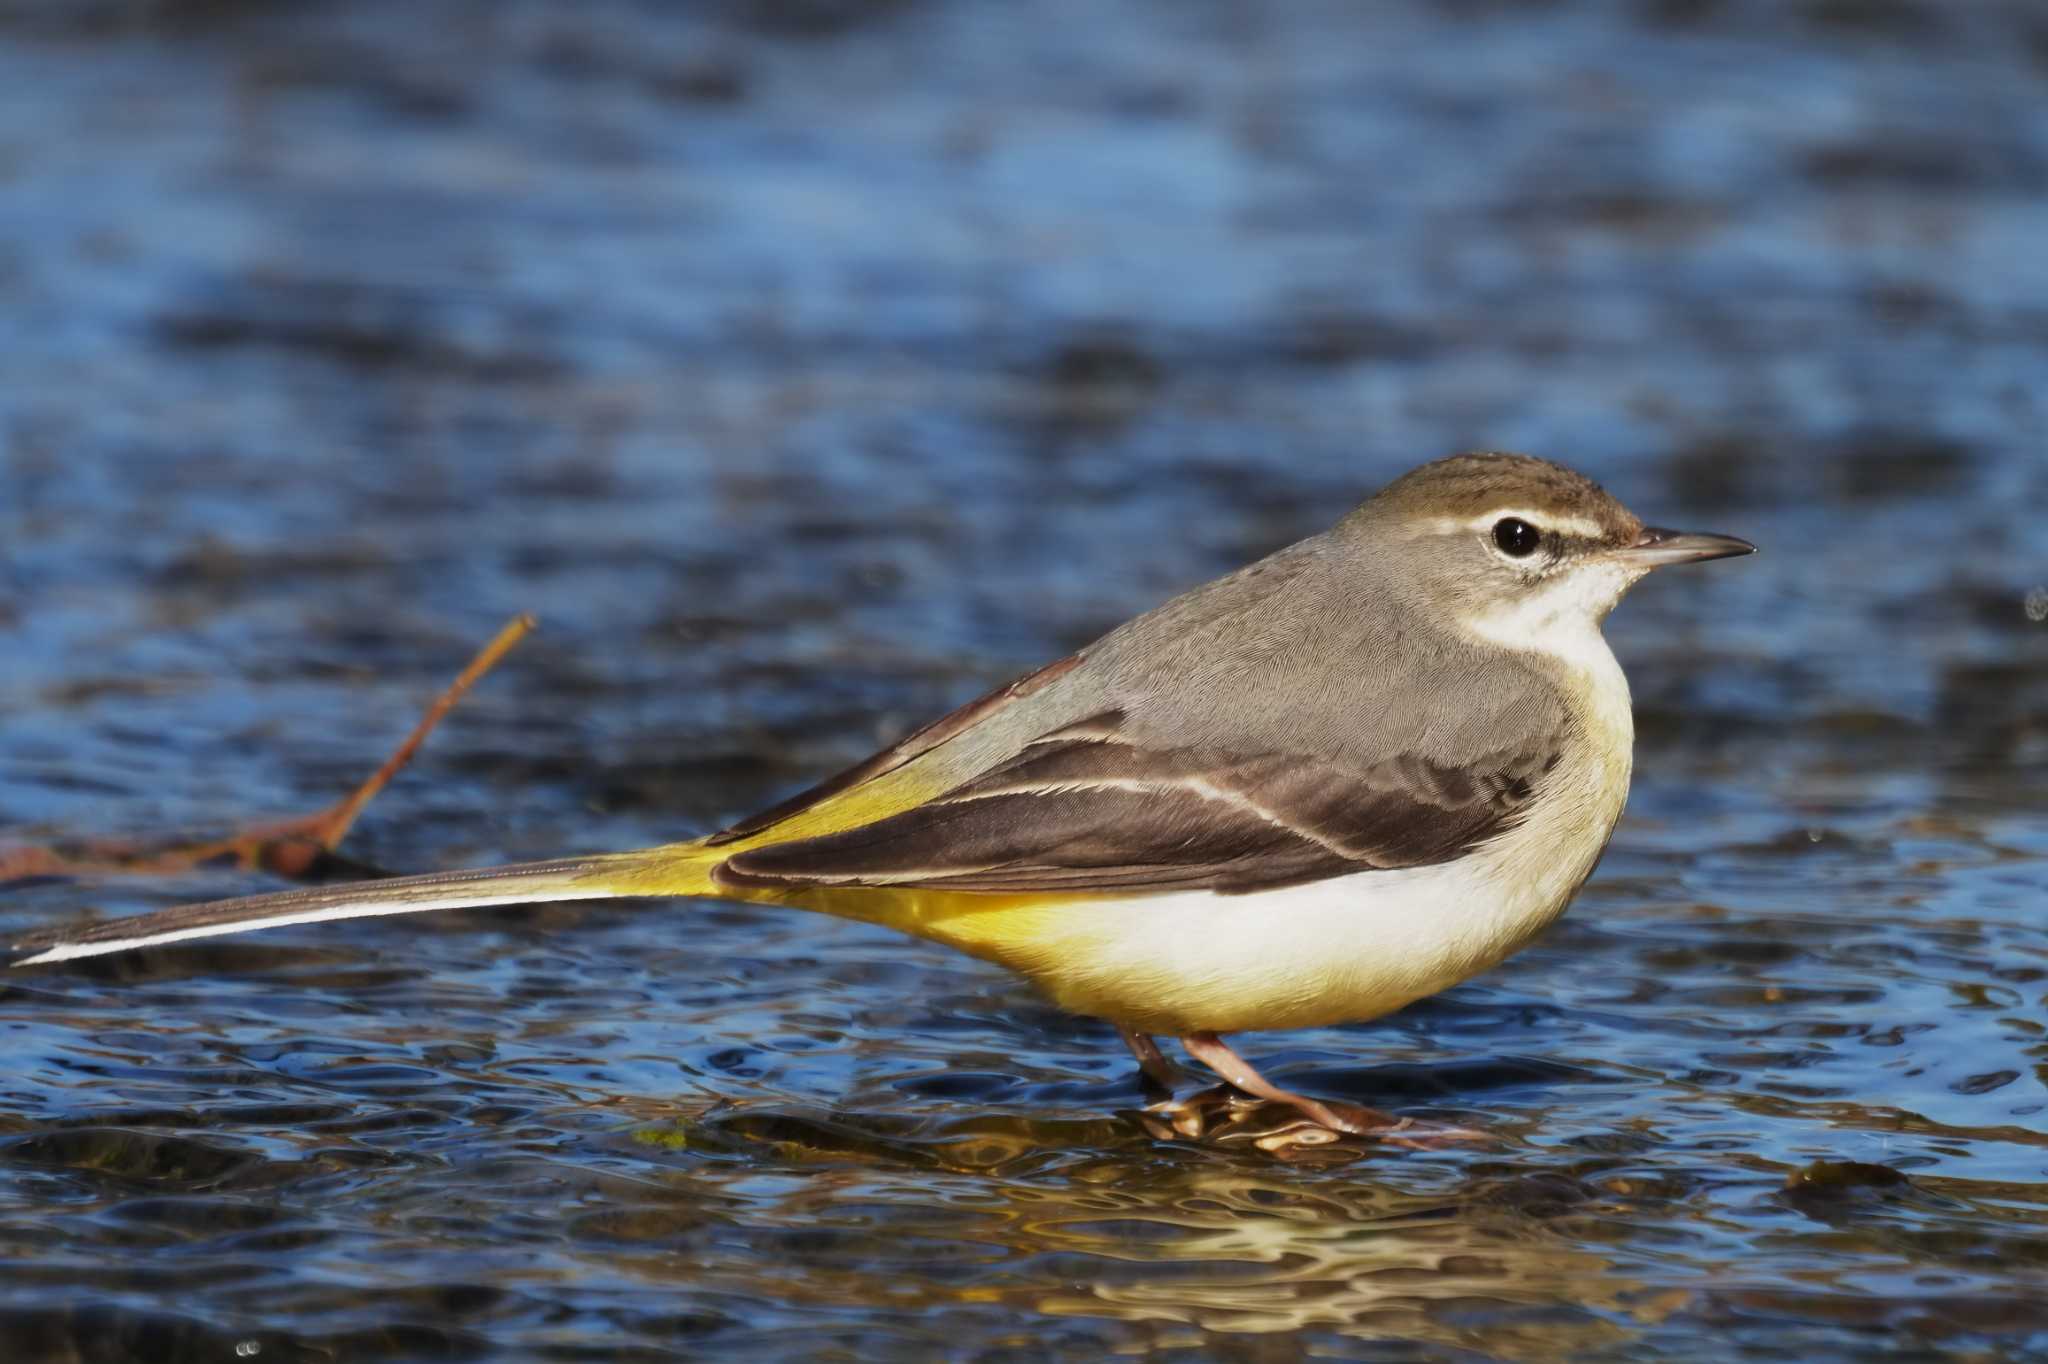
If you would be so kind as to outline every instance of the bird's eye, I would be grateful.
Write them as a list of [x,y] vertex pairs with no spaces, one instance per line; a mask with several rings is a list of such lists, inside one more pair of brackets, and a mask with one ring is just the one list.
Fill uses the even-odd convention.
[[1516,558],[1528,557],[1540,546],[1542,538],[1541,532],[1527,521],[1513,517],[1506,517],[1497,522],[1492,529],[1492,537],[1495,544],[1503,553]]

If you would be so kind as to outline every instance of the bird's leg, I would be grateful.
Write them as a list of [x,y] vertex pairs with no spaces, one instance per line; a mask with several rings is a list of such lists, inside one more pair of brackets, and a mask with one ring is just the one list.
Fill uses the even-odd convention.
[[1180,1041],[1189,1054],[1221,1075],[1230,1085],[1249,1095],[1291,1106],[1315,1123],[1331,1130],[1359,1135],[1378,1135],[1410,1125],[1405,1121],[1376,1110],[1353,1105],[1334,1106],[1275,1086],[1229,1047],[1216,1032],[1198,1032],[1182,1036]]
[[1181,1070],[1165,1057],[1152,1037],[1119,1025],[1119,1034],[1136,1059],[1146,1080],[1170,1095],[1176,1083],[1182,1076]]

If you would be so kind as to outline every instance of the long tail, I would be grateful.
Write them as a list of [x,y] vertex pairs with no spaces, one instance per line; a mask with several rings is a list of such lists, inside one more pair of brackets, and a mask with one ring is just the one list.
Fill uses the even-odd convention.
[[83,928],[32,935],[5,948],[6,965],[17,966],[61,962],[185,940],[292,925],[463,907],[589,899],[704,894],[711,889],[709,870],[722,857],[691,844],[677,844],[640,851],[285,891],[175,907],[151,913],[99,922]]

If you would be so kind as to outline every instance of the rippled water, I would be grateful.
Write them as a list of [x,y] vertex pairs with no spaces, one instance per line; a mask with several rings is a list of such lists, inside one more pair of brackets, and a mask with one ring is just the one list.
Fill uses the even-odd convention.
[[[7,840],[190,830],[321,806],[356,781],[504,617],[532,609],[544,628],[476,691],[349,841],[355,857],[405,870],[641,844],[714,827],[1181,588],[1321,526],[1394,472],[1462,445],[1519,447],[1584,466],[1650,518],[1750,536],[1767,554],[1650,583],[1610,626],[1639,698],[1638,785],[1608,860],[1566,920],[1503,969],[1376,1025],[1243,1039],[1284,1083],[1489,1130],[1486,1147],[1270,1151],[1255,1111],[1207,1142],[1153,1137],[1121,1045],[993,969],[858,926],[718,904],[481,911],[193,945],[0,981],[0,1342],[8,1359],[1083,1357],[1116,1351],[1226,1358],[2042,1358],[2048,1338],[2048,627],[2026,603],[2048,580],[2048,22],[2030,5],[1899,0],[1508,5],[915,4],[302,6],[18,0],[0,16],[0,817]],[[169,882],[13,886],[0,931],[258,887],[225,871]]]

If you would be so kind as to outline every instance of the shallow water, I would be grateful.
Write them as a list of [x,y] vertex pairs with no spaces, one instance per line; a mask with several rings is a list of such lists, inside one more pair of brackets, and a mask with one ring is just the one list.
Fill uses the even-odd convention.
[[[859,926],[717,904],[481,911],[191,945],[0,982],[0,1343],[8,1360],[1030,1356],[1160,1352],[1229,1359],[2041,1358],[2048,1337],[2048,594],[2048,405],[2048,23],[2026,4],[1727,3],[1216,6],[502,6],[119,4],[0,6],[0,823],[8,840],[188,830],[321,806],[357,780],[504,617],[532,609],[544,628],[476,691],[349,840],[353,856],[405,871],[647,843],[715,827],[1180,588],[1311,531],[1408,464],[1468,444],[1524,448],[1585,467],[1651,519],[1745,534],[1768,552],[1647,584],[1609,627],[1639,699],[1637,789],[1607,861],[1565,921],[1501,970],[1375,1025],[1242,1039],[1283,1082],[1494,1133],[1478,1148],[1265,1150],[1254,1115],[1225,1141],[1157,1140],[1118,1041],[993,969]],[[0,932],[261,886],[226,872],[167,882],[20,885],[0,899]]]

